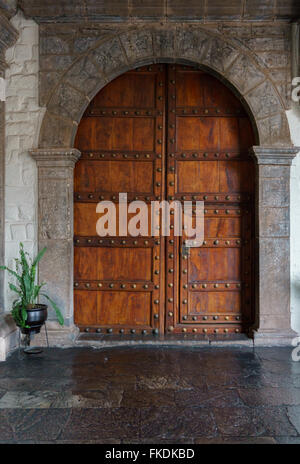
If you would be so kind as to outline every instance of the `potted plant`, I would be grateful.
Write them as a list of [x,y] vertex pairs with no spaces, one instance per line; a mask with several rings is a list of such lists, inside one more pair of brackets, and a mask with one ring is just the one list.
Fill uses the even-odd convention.
[[63,326],[64,322],[62,314],[59,308],[51,298],[45,293],[41,291],[45,283],[36,284],[36,271],[38,263],[41,260],[46,250],[45,246],[32,261],[28,253],[24,251],[23,243],[20,243],[19,253],[20,257],[15,259],[16,267],[16,272],[6,266],[0,266],[0,269],[5,270],[16,279],[16,283],[9,283],[9,288],[18,295],[17,299],[13,301],[13,306],[11,312],[13,318],[16,324],[20,329],[22,333],[26,335],[30,344],[30,334],[39,333],[41,328],[47,319],[47,305],[43,304],[38,304],[37,301],[40,295],[46,298],[50,303],[55,311],[59,323]]

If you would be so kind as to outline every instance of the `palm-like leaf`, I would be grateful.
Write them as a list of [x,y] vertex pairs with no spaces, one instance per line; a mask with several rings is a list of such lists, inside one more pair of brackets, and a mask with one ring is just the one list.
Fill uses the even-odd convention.
[[56,314],[56,316],[60,325],[63,325],[64,323],[64,319],[62,315],[61,311],[57,305],[55,303],[47,294],[41,293],[42,297],[43,296],[50,302],[54,309]]
[[[10,275],[14,276],[17,280],[17,286],[13,283],[9,283],[9,288],[19,296],[19,298],[13,302],[12,314],[15,321],[20,327],[29,327],[26,325],[27,315],[27,309],[29,305],[34,305],[38,299],[41,289],[46,283],[36,284],[36,271],[37,265],[43,256],[46,250],[45,246],[32,261],[28,253],[24,251],[24,247],[22,243],[20,243],[20,250],[19,248],[20,259],[16,258],[15,260],[17,272],[5,266],[0,266],[0,270],[4,270],[8,271]],[[54,309],[58,320],[61,325],[65,323],[60,309],[50,297],[43,293],[42,295],[50,302]]]

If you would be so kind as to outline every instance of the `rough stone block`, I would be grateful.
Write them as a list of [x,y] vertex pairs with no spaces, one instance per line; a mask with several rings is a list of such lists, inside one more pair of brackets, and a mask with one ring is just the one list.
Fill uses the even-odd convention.
[[74,59],[72,55],[41,55],[40,58],[40,69],[43,71],[49,70],[50,71],[57,71],[61,72],[66,70],[72,63]]
[[19,44],[15,46],[15,59],[17,62],[21,62],[32,59],[32,47],[29,45],[25,45]]
[[167,57],[169,58],[175,56],[175,35],[173,30],[158,30],[153,32],[153,47],[155,55],[161,57]]
[[39,96],[40,104],[41,106],[45,106],[55,86],[58,82],[60,77],[60,73],[59,73],[54,70],[53,72],[48,71],[42,72],[42,70],[39,74]]
[[39,184],[39,235],[40,239],[50,238],[61,239],[66,239],[71,238],[71,213],[70,208],[71,200],[70,183],[52,178]]
[[185,3],[180,0],[168,0],[168,17],[173,18],[175,17],[180,18],[192,18],[197,17],[199,18],[204,16],[204,0],[191,0],[187,3]]
[[279,52],[267,51],[265,52],[256,52],[256,55],[264,66],[264,67],[268,69],[271,68],[281,68],[288,67],[289,65],[289,54],[285,51]]
[[39,146],[42,147],[56,147],[69,146],[73,144],[71,142],[75,129],[74,125],[71,120],[63,119],[51,114],[52,113],[47,112],[44,117],[40,133]]
[[[281,113],[268,117],[257,122],[258,126],[259,136],[261,145],[282,146],[286,146],[290,145],[290,134],[287,119],[285,113],[282,111]],[[261,106],[258,101],[257,102],[257,106]],[[277,103],[274,101],[275,107]]]
[[259,212],[259,237],[289,237],[289,208],[272,208],[260,207]]
[[[106,84],[106,80],[101,76],[98,69],[95,64],[91,62],[87,56],[85,56],[75,63],[70,69],[65,76],[65,80],[69,83],[74,87],[82,91],[84,89],[86,95],[90,95],[92,99],[92,97]],[[88,103],[86,99],[86,107]]]
[[258,118],[263,118],[278,113],[282,110],[282,106],[279,99],[277,94],[275,93],[274,88],[270,82],[267,80],[249,92],[247,96],[247,100],[249,103],[257,119]]
[[252,88],[256,86],[266,78],[266,76],[256,65],[255,67],[248,55],[242,54],[236,59],[228,69],[226,74],[230,82],[233,82],[242,94],[248,91]]
[[127,61],[118,39],[115,38],[102,44],[98,48],[94,49],[91,53],[93,60],[99,67],[102,72],[107,76],[117,70],[121,73],[123,69],[127,69],[128,65]]
[[153,53],[152,34],[148,31],[139,30],[130,34],[131,35],[125,34],[120,35],[120,39],[128,57],[129,61],[134,61],[142,59],[149,57],[153,57]]
[[198,63],[200,63],[205,53],[209,46],[209,43],[211,40],[210,36],[203,30],[195,30],[191,28],[184,28],[176,30],[176,41],[175,45],[176,49],[176,56],[183,58],[190,58],[194,59]]
[[258,272],[261,277],[259,284],[259,296],[260,318],[265,314],[270,315],[269,327],[278,328],[275,318],[272,322],[272,314],[288,318],[282,329],[290,326],[289,313],[290,279],[289,238],[266,238],[260,237],[259,246],[259,268]]
[[49,110],[54,114],[60,115],[73,120],[77,119],[79,114],[81,115],[82,111],[87,105],[88,101],[85,95],[71,87],[67,84],[63,82],[64,83],[60,84],[52,98],[50,100],[48,106]]
[[261,180],[259,191],[259,201],[261,206],[266,207],[266,206],[273,207],[280,207],[289,206],[289,178],[267,178]]
[[12,240],[21,241],[26,240],[27,236],[26,235],[26,229],[24,224],[13,224],[10,226],[11,230],[11,234]]
[[[73,276],[70,272],[71,265],[73,258],[73,244],[72,240],[40,240],[39,245],[40,248],[47,247],[47,250],[43,260],[40,264],[39,269],[39,280],[47,282],[45,289],[48,293],[62,309],[64,317],[69,318],[72,313],[73,303]],[[50,311],[49,319],[55,319],[54,313]],[[53,269],[55,269],[55,273],[53,273]]]
[[234,60],[238,55],[238,51],[234,48],[222,38],[217,39],[215,38],[210,40],[204,56],[203,57],[203,62],[208,65],[221,72],[228,68]]
[[51,36],[47,35],[45,36],[41,36],[39,45],[40,47],[40,54],[43,55],[56,54],[54,55],[64,54],[68,54],[69,52],[69,44],[65,37],[61,37],[57,35],[55,36]]

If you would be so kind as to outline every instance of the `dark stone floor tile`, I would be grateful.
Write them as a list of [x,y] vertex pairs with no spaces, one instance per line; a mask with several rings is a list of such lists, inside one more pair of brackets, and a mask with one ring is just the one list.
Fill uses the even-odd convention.
[[57,439],[61,431],[67,422],[70,414],[70,410],[66,409],[6,409],[4,413],[7,421],[12,429],[14,430],[15,439],[20,440],[36,440],[38,441],[45,440],[49,441]]
[[94,440],[110,438],[124,439],[125,438],[137,438],[139,434],[139,410],[132,408],[98,409],[94,409],[73,409],[67,425],[59,437],[60,440]]
[[270,388],[264,388],[257,389],[259,388],[251,389],[240,389],[239,394],[244,403],[248,406],[252,406],[269,405],[273,406],[288,405],[300,405],[300,389],[294,388],[275,388],[277,387]]
[[96,440],[56,440],[55,444],[80,444],[78,445],[85,444],[95,445],[98,444],[108,444],[106,445],[113,444],[121,444],[121,439],[117,439],[105,438],[102,439],[100,438]]
[[[297,406],[291,406],[287,408],[287,411],[288,417],[293,426],[295,427],[299,435],[300,435],[300,407],[299,405]],[[288,433],[285,435],[289,435]],[[284,434],[279,434],[282,435]]]
[[274,437],[276,443],[281,444],[295,444],[299,445],[300,443],[300,436],[296,436],[298,437]]
[[151,370],[147,376],[143,376],[137,375],[137,389],[155,389],[153,390],[161,389],[165,389],[170,390],[168,389],[181,390],[191,390],[192,386],[187,379],[183,378],[185,377],[170,375],[166,374],[162,376],[156,375],[156,372],[151,374]]
[[180,445],[184,445],[193,444],[194,442],[194,438],[189,437],[185,438],[166,439],[162,438],[154,437],[156,438],[142,438],[135,440],[122,440],[122,444],[154,444],[152,445],[163,444],[171,445],[173,444]]
[[[40,378],[36,376],[35,377],[27,376],[29,377],[11,378],[0,378],[0,389],[6,390],[21,391],[32,391],[36,390],[41,391],[45,390],[50,391],[61,391],[72,388],[73,383],[71,378]],[[27,373],[31,376],[31,371]]]
[[258,357],[260,360],[264,360],[286,362],[292,362],[291,355],[292,347],[255,347],[255,352]]
[[237,389],[231,389],[219,387],[211,388],[205,387],[201,389],[195,389],[188,392],[183,391],[179,391],[175,393],[175,402],[177,406],[182,407],[194,406],[223,408],[221,407],[230,407],[243,406],[244,404],[239,395]]
[[141,437],[143,438],[148,437],[168,439],[182,439],[186,437],[213,435],[216,433],[216,425],[212,414],[210,410],[205,408],[179,408],[175,407],[171,408],[164,407],[158,408],[157,407],[141,409]]
[[74,390],[68,395],[62,396],[58,401],[56,407],[60,407],[83,408],[115,408],[120,406],[122,401],[123,393],[123,389],[119,387],[120,388],[108,388],[101,390],[82,390],[80,391]]
[[[146,443],[165,443],[220,442],[249,443],[277,441],[297,442],[300,432],[300,364],[291,361],[291,348],[263,348],[237,347],[233,348],[204,346],[189,348],[132,347],[97,350],[88,348],[62,349],[57,348],[45,349],[42,355],[20,359],[15,351],[5,363],[0,363],[0,400],[6,409],[0,409],[0,442],[12,442],[113,443],[117,442]],[[15,394],[15,409],[5,407],[3,391]],[[30,398],[34,398],[36,406],[49,409],[31,409]],[[51,398],[49,405],[43,400]],[[30,409],[21,409],[22,405]]]
[[[82,391],[87,390],[89,391],[94,390],[105,390],[110,387],[112,383],[112,379],[109,377],[102,378],[97,376],[93,377],[83,377],[75,378],[73,376],[70,380],[70,386],[72,390]],[[116,381],[116,385],[119,385],[121,383],[117,382]]]
[[197,444],[276,444],[275,438],[271,437],[222,437],[206,438],[200,437],[202,438],[195,438],[194,443]]
[[172,390],[164,389],[162,390],[125,390],[123,396],[121,404],[122,407],[133,408],[155,407],[164,406],[174,406],[176,393]]
[[286,408],[282,407],[257,407],[253,408],[243,407],[239,407],[235,408],[221,408],[217,409],[213,408],[213,412],[217,423],[219,434],[226,436],[273,436],[278,435],[293,436],[297,435],[297,431],[291,424],[287,415]]
[[4,410],[0,410],[0,440],[5,442],[10,440],[14,440],[15,437],[14,436],[13,429],[9,423],[7,419],[7,416]]

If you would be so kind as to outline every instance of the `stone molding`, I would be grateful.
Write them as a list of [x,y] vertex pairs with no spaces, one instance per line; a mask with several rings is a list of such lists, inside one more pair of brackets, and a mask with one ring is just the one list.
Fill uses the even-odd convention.
[[74,148],[55,148],[51,149],[34,149],[30,151],[30,154],[37,163],[38,166],[47,165],[47,166],[56,165],[58,162],[61,167],[62,165],[69,166],[74,166],[80,157],[81,153],[78,149]]
[[296,154],[300,151],[300,147],[284,147],[260,146],[254,146],[249,150],[258,165],[281,165],[290,166]]
[[[264,63],[252,51],[239,41],[203,26],[187,25],[179,23],[161,26],[149,24],[134,29],[129,25],[109,32],[98,38],[93,37],[92,46],[87,47],[84,52],[75,56],[68,55],[67,69],[58,77],[53,86],[47,87],[47,93],[43,93],[43,103],[46,107],[39,138],[39,147],[72,146],[74,141],[78,124],[89,102],[104,86],[122,73],[140,66],[162,62],[195,65],[211,72],[231,88],[247,106],[257,132],[257,143],[263,145],[286,146],[290,144],[290,136],[283,98],[274,84]],[[67,55],[50,55],[47,61],[47,56],[40,55],[46,68],[41,68],[41,83],[42,89],[50,72],[54,74],[56,64]],[[43,38],[47,40],[47,35]]]

